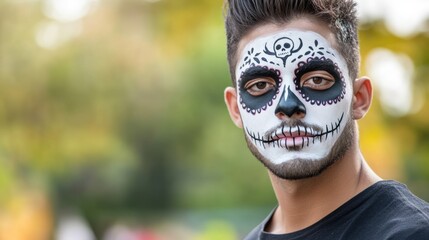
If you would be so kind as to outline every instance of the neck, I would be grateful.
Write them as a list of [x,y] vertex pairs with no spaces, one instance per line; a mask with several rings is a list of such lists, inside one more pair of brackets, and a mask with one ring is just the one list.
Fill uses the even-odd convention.
[[269,172],[270,177],[279,205],[272,218],[265,230],[272,233],[278,234],[294,232],[305,228],[317,222],[365,189],[381,179],[370,169],[357,147],[357,143],[346,153],[344,157],[335,163],[318,176],[301,180],[287,180],[281,179]]

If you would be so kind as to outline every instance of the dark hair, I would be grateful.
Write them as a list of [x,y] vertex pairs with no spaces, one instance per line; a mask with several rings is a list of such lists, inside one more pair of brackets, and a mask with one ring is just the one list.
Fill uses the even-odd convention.
[[269,23],[281,24],[302,16],[309,15],[328,24],[332,32],[336,35],[339,51],[345,59],[352,79],[356,78],[358,74],[360,60],[357,28],[356,3],[352,0],[225,0],[225,24],[227,40],[227,53],[230,73],[235,87],[235,69],[237,62],[236,57],[238,44],[243,37],[252,30],[261,25]]

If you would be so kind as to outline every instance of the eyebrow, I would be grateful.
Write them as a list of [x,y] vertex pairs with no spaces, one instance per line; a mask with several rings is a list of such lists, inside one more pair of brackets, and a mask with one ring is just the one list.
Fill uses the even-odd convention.
[[297,78],[298,77],[299,78],[306,73],[313,71],[321,70],[325,71],[329,73],[337,80],[340,78],[340,73],[338,67],[331,61],[333,60],[325,60],[315,59],[311,61],[302,66],[295,70]]
[[246,82],[250,80],[258,78],[267,77],[277,80],[279,79],[279,74],[276,70],[272,69],[268,69],[267,67],[258,66],[254,66],[247,69],[242,74],[241,78],[240,78],[242,82]]

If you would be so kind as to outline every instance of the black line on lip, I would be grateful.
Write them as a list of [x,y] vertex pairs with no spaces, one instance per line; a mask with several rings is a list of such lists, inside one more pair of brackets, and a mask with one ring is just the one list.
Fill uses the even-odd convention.
[[288,137],[285,135],[284,128],[285,126],[283,124],[282,129],[282,133],[285,138]]
[[[255,133],[251,133],[247,127],[246,131],[249,136],[256,142],[254,143],[258,143],[266,149],[265,144],[268,144],[268,147],[271,143],[275,148],[275,142],[280,147],[282,147],[280,143],[280,139],[275,139],[271,137],[266,138],[265,140],[263,136],[262,139],[259,132],[257,138]],[[314,143],[316,138],[319,138],[320,142],[322,142],[322,138],[325,134],[325,140],[327,140],[329,134],[332,133],[332,136],[335,130],[338,134],[339,128],[343,120],[344,114],[343,112],[341,116],[335,125],[335,128],[333,128],[333,124],[331,122],[331,129],[330,131],[327,124],[326,127],[326,131],[315,135],[311,136],[313,139],[313,145]],[[288,137],[285,135],[284,128],[284,124],[282,127],[282,132],[285,138]],[[307,136],[307,146],[309,146],[310,138],[311,137]],[[295,148],[295,138],[297,137],[292,137],[293,139],[293,144]],[[292,127],[289,128],[289,132],[292,136]],[[289,148],[286,143],[284,148],[289,149]],[[276,132],[276,137],[278,137],[277,133]],[[302,137],[303,139],[303,143],[304,141],[304,137]],[[307,129],[306,132],[307,134]]]
[[325,142],[327,140],[329,132],[328,125],[326,125],[326,135]]

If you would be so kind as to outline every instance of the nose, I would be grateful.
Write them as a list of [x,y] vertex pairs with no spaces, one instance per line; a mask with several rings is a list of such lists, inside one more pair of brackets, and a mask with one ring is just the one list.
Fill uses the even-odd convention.
[[288,87],[287,92],[287,98],[285,98],[285,96],[286,88],[285,91],[284,89],[279,102],[275,110],[275,114],[278,118],[282,119],[286,116],[290,118],[291,118],[295,115],[296,118],[302,118],[304,117],[306,113],[306,109],[304,105],[298,98],[290,89],[290,87]]

